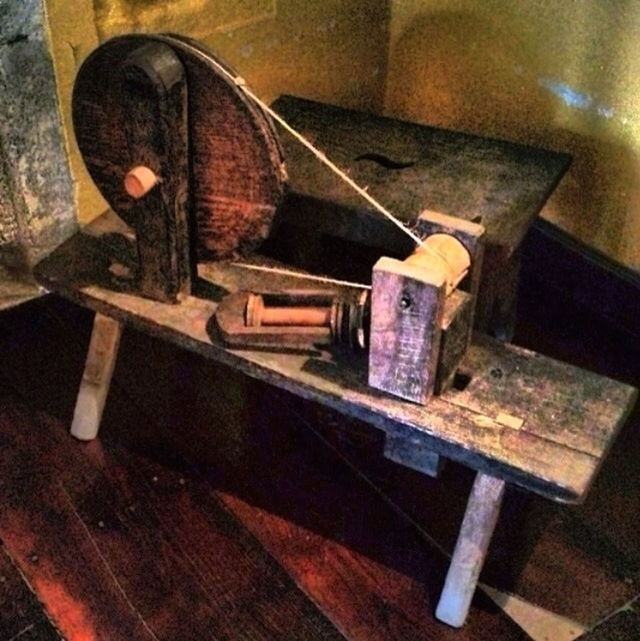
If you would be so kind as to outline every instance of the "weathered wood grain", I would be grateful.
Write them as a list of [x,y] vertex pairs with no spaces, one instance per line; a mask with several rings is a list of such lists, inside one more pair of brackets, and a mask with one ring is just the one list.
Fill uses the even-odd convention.
[[[154,637],[145,627],[113,578],[86,530],[86,526],[79,518],[64,487],[56,480],[62,477],[71,459],[57,459],[60,452],[55,435],[42,426],[36,426],[38,446],[38,455],[24,446],[30,432],[23,430],[25,421],[35,421],[24,408],[19,410],[5,399],[0,404],[0,424],[5,445],[0,462],[0,469],[4,481],[0,486],[0,538],[64,637],[68,639],[88,639],[107,638],[116,641],[153,641]],[[91,486],[92,478],[85,478],[86,487]]]
[[440,350],[441,326],[444,308],[446,286],[442,274],[434,274],[402,261],[383,256],[374,266],[372,282],[370,340],[368,364],[368,384],[373,388],[422,404],[427,402],[434,390]]
[[[99,222],[104,236],[93,237],[85,233],[77,234],[37,267],[37,276],[43,285],[93,309],[212,358],[236,367],[245,373],[362,419],[390,435],[419,440],[426,448],[559,501],[581,501],[636,396],[634,388],[512,346],[504,346],[492,340],[477,338],[462,365],[472,377],[462,397],[451,390],[423,407],[376,392],[366,385],[366,369],[359,359],[269,352],[225,350],[216,334],[213,316],[221,294],[247,288],[267,291],[305,284],[304,279],[281,278],[221,263],[200,264],[201,290],[212,298],[187,297],[178,307],[142,299],[134,293],[118,291],[121,286],[107,268],[115,249],[107,220]],[[522,418],[522,426],[517,429],[500,420],[500,414]],[[553,391],[543,397],[539,389]]]
[[0,434],[9,447],[0,464],[5,483],[0,488],[0,535],[65,637],[72,641],[91,639],[182,641],[246,638],[264,641],[282,639],[339,641],[343,637],[216,499],[205,484],[122,448],[104,448],[99,440],[83,446],[66,436],[61,424],[42,414],[36,415],[23,406],[0,404]]
[[0,545],[0,638],[4,640],[37,641],[61,641],[61,637],[44,613],[35,595],[30,589],[4,547]]
[[[349,110],[291,96],[281,96],[272,107],[307,136],[358,183],[369,187],[369,191],[403,221],[411,226],[423,210],[427,209],[471,220],[481,219],[487,230],[488,245],[501,247],[508,255],[518,246],[528,227],[568,167],[571,158],[564,154]],[[332,234],[390,249],[406,247],[406,240],[398,229],[371,209],[335,175],[319,164],[307,150],[283,133],[281,137],[289,170],[292,200],[285,202],[283,216],[298,225],[320,229]]]
[[436,618],[455,627],[460,627],[467,617],[471,601],[480,575],[499,514],[505,487],[504,481],[478,472],[471,492],[446,579],[442,594],[436,610]]
[[[481,278],[476,327],[503,335],[513,308],[514,283],[506,289],[501,274],[518,266],[512,257],[528,229],[570,164],[570,157],[565,154],[456,132],[345,109],[289,96],[281,96],[273,105],[274,109],[322,150],[357,182],[368,187],[369,192],[409,227],[416,225],[419,214],[426,209],[481,223],[486,229],[486,265]],[[396,227],[370,207],[296,141],[282,131],[281,135],[291,186],[279,217],[292,225],[287,231],[303,228],[298,242],[305,241],[309,230],[383,249],[388,253],[404,257],[413,249],[411,240]]]
[[95,314],[93,329],[87,353],[84,371],[77,398],[70,430],[71,434],[81,440],[91,440],[97,436],[117,357],[122,329],[122,324],[112,318],[99,314]]
[[134,49],[124,61],[121,68],[120,99],[126,118],[123,124],[126,134],[128,157],[127,171],[134,167],[144,166],[155,174],[158,183],[147,193],[131,201],[129,213],[136,231],[138,258],[137,273],[140,292],[156,300],[175,302],[179,296],[190,292],[193,266],[190,253],[188,128],[187,115],[187,81],[184,67],[171,48],[163,43],[152,42]]
[[440,393],[451,386],[457,370],[470,342],[473,326],[473,301],[471,296],[465,292],[456,291],[446,298],[441,326],[441,338],[435,392]]

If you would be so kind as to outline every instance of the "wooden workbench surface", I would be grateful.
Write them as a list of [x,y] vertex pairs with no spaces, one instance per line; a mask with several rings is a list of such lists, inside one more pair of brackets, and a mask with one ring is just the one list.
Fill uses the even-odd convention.
[[423,407],[371,389],[366,385],[366,359],[318,352],[314,354],[227,350],[218,338],[214,316],[218,300],[227,292],[242,289],[269,291],[305,285],[305,280],[254,271],[227,263],[200,264],[196,296],[191,296],[178,305],[164,304],[138,297],[125,272],[135,273],[135,245],[115,215],[107,213],[87,229],[71,238],[36,267],[37,278],[45,287],[90,308],[226,364],[306,398],[316,400],[385,431],[389,437],[400,438],[410,447],[427,447],[440,454],[559,501],[576,502],[583,498],[635,398],[634,388],[511,345],[505,345],[479,335],[474,340],[461,369],[472,378],[464,390],[453,389]]

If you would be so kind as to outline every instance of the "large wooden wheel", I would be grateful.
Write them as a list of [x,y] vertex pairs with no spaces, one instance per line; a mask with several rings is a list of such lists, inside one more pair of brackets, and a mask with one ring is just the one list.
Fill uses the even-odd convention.
[[74,130],[79,148],[92,178],[109,204],[125,221],[134,226],[132,202],[122,188],[125,173],[139,162],[135,149],[129,147],[125,133],[126,109],[120,97],[122,63],[136,49],[152,41],[169,45],[185,67],[188,91],[188,136],[190,171],[190,210],[199,258],[222,258],[249,253],[268,235],[273,217],[284,193],[286,177],[281,149],[271,122],[263,111],[249,100],[231,79],[220,72],[220,65],[229,68],[198,43],[174,35],[126,35],[109,40],[97,49],[84,61],[76,77],[72,103]]

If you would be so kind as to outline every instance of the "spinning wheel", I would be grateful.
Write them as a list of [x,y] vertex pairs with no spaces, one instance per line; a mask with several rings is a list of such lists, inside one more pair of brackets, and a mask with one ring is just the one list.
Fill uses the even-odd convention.
[[[222,258],[250,252],[268,235],[275,211],[283,196],[286,177],[281,149],[272,125],[262,110],[251,102],[231,79],[220,73],[220,66],[227,68],[200,44],[173,35],[127,35],[108,41],[89,56],[78,71],[73,94],[73,122],[78,145],[90,175],[111,207],[129,224],[136,228],[137,216],[135,203],[123,188],[123,179],[132,166],[148,164],[161,181],[170,181],[180,162],[185,163],[185,183],[176,197],[185,199],[188,191],[194,219],[197,251],[200,258]],[[177,95],[178,74],[183,74],[184,111]],[[165,127],[164,131],[150,131],[159,111]],[[184,141],[174,140],[182,125]]]

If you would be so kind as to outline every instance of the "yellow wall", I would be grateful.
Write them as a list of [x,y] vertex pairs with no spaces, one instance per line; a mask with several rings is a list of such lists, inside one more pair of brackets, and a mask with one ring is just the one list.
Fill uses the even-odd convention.
[[541,0],[275,0],[74,0],[46,0],[56,69],[78,195],[80,218],[85,222],[103,209],[74,149],[69,110],[71,84],[77,65],[96,44],[115,34],[130,31],[174,31],[188,34],[205,42],[234,66],[265,99],[287,92],[340,104],[380,111],[403,118],[569,151],[574,157],[574,166],[546,207],[542,215],[612,256],[640,270],[640,117],[635,99],[640,93],[640,4],[629,0],[583,0],[548,2]]
[[640,270],[640,46],[640,2],[587,0],[547,2],[543,0],[392,0],[389,56],[385,106],[387,113],[404,118],[568,151],[575,157],[572,169],[544,210],[543,215],[588,243]]
[[285,92],[351,107],[381,111],[383,103],[388,44],[389,0],[323,0],[319,1],[283,0],[73,0],[46,0],[54,60],[73,173],[76,181],[80,222],[86,222],[107,208],[87,175],[76,148],[72,132],[70,106],[72,84],[77,66],[97,44],[116,34],[136,31],[181,33],[199,39],[233,66],[263,99],[270,100]]

